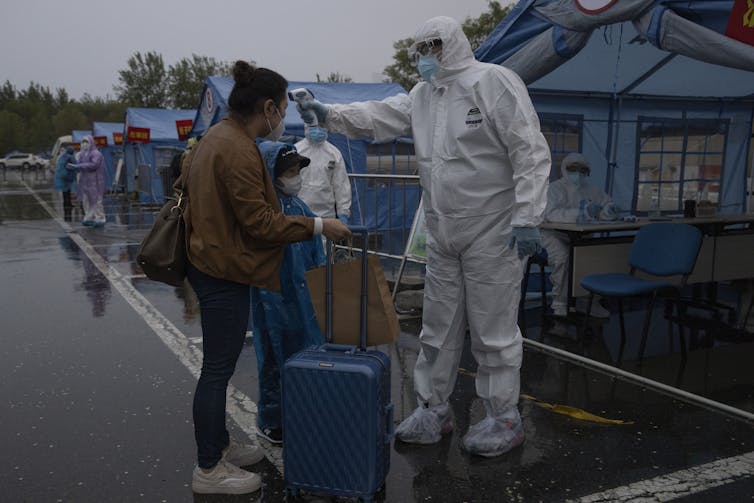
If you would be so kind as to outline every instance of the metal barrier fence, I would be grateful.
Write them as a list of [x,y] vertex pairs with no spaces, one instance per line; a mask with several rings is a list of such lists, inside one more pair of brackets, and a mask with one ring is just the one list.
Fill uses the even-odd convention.
[[351,210],[351,221],[366,226],[369,233],[369,250],[382,258],[383,268],[388,280],[397,281],[402,274],[420,280],[423,275],[423,265],[418,263],[406,270],[405,263],[405,251],[410,238],[413,221],[421,198],[421,189],[418,175],[378,174],[361,174],[349,173],[354,195]]

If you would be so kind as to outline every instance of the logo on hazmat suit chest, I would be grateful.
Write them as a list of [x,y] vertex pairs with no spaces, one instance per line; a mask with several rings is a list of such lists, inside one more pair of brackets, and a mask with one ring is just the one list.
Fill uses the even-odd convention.
[[477,128],[481,125],[483,120],[481,112],[478,107],[474,107],[469,110],[466,115],[465,122],[467,128]]

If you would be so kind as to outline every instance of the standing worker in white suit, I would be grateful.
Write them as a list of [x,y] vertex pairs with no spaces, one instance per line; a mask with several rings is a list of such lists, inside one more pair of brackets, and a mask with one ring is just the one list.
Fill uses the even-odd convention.
[[471,427],[463,439],[463,447],[471,453],[490,457],[499,455],[524,442],[524,432],[518,409],[522,338],[516,322],[524,260],[540,248],[539,226],[545,210],[551,156],[525,85],[515,73],[500,66],[477,62],[458,21],[447,17],[437,17],[426,22],[417,32],[409,52],[423,78],[407,95],[398,95],[384,100],[327,106],[314,100],[298,106],[305,123],[317,118],[327,129],[354,137],[374,137],[378,142],[412,134],[422,187],[427,233],[427,260],[421,348],[413,375],[418,408],[396,428],[396,438],[409,443],[435,443],[454,427],[448,401],[454,387],[467,326],[471,335],[471,350],[477,362],[476,392],[484,403],[487,416]]
[[311,162],[307,170],[302,170],[302,186],[299,196],[316,215],[325,218],[338,218],[347,224],[350,216],[351,208],[351,187],[343,157],[339,149],[327,141],[327,130],[322,127],[305,125],[305,138],[294,145],[301,155],[309,158]]

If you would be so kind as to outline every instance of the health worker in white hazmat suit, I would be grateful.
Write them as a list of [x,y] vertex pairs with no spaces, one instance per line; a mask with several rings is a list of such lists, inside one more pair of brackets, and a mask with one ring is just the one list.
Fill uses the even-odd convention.
[[298,197],[302,199],[313,212],[324,218],[338,218],[347,224],[351,213],[351,187],[342,154],[336,147],[327,140],[327,130],[322,127],[305,125],[305,138],[295,144],[297,151],[303,156],[308,157],[311,161],[309,167],[301,172],[302,178],[302,187]]
[[[561,162],[561,178],[549,185],[545,218],[546,222],[571,223],[589,223],[617,219],[617,209],[610,197],[601,189],[587,182],[590,171],[589,163],[581,153],[571,152]],[[568,307],[569,239],[565,233],[546,229],[542,231],[542,243],[548,255],[548,264],[551,269],[550,279],[552,286],[552,296],[551,307],[555,316],[566,316]],[[608,317],[610,313],[597,302],[593,302],[590,315],[598,317]],[[557,325],[552,332],[558,333],[562,332],[562,325]]]
[[315,101],[298,106],[305,123],[316,116],[329,130],[353,137],[374,137],[378,142],[412,134],[423,193],[427,238],[427,260],[420,353],[413,373],[418,408],[396,428],[396,438],[407,443],[435,443],[454,426],[448,400],[454,386],[467,327],[471,335],[471,350],[477,362],[476,391],[485,404],[487,417],[471,427],[463,439],[463,447],[469,452],[489,457],[500,455],[523,442],[524,434],[518,408],[522,339],[516,322],[524,260],[540,248],[539,226],[545,209],[551,151],[539,129],[539,121],[524,84],[515,73],[501,66],[477,62],[458,21],[447,17],[437,17],[426,22],[417,32],[409,52],[423,79],[407,94],[397,95],[384,100],[327,106]]

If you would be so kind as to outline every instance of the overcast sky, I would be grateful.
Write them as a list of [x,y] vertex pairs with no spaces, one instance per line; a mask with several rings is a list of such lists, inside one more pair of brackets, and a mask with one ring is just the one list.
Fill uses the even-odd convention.
[[[393,42],[412,35],[423,22],[434,16],[445,15],[463,21],[467,16],[476,17],[488,10],[488,0],[288,0],[263,2],[255,0],[128,0],[120,2],[80,0],[2,0],[0,4],[0,83],[8,80],[19,89],[25,89],[31,80],[54,89],[64,87],[72,98],[79,99],[85,93],[98,97],[114,96],[113,85],[117,84],[118,70],[125,68],[129,56],[136,52],[156,51],[162,55],[167,66],[193,53],[226,61],[246,59],[278,71],[289,80],[315,80],[318,72],[323,79],[331,72],[340,72],[359,82],[375,82],[384,68],[392,63]],[[512,2],[501,0],[502,6]]]

